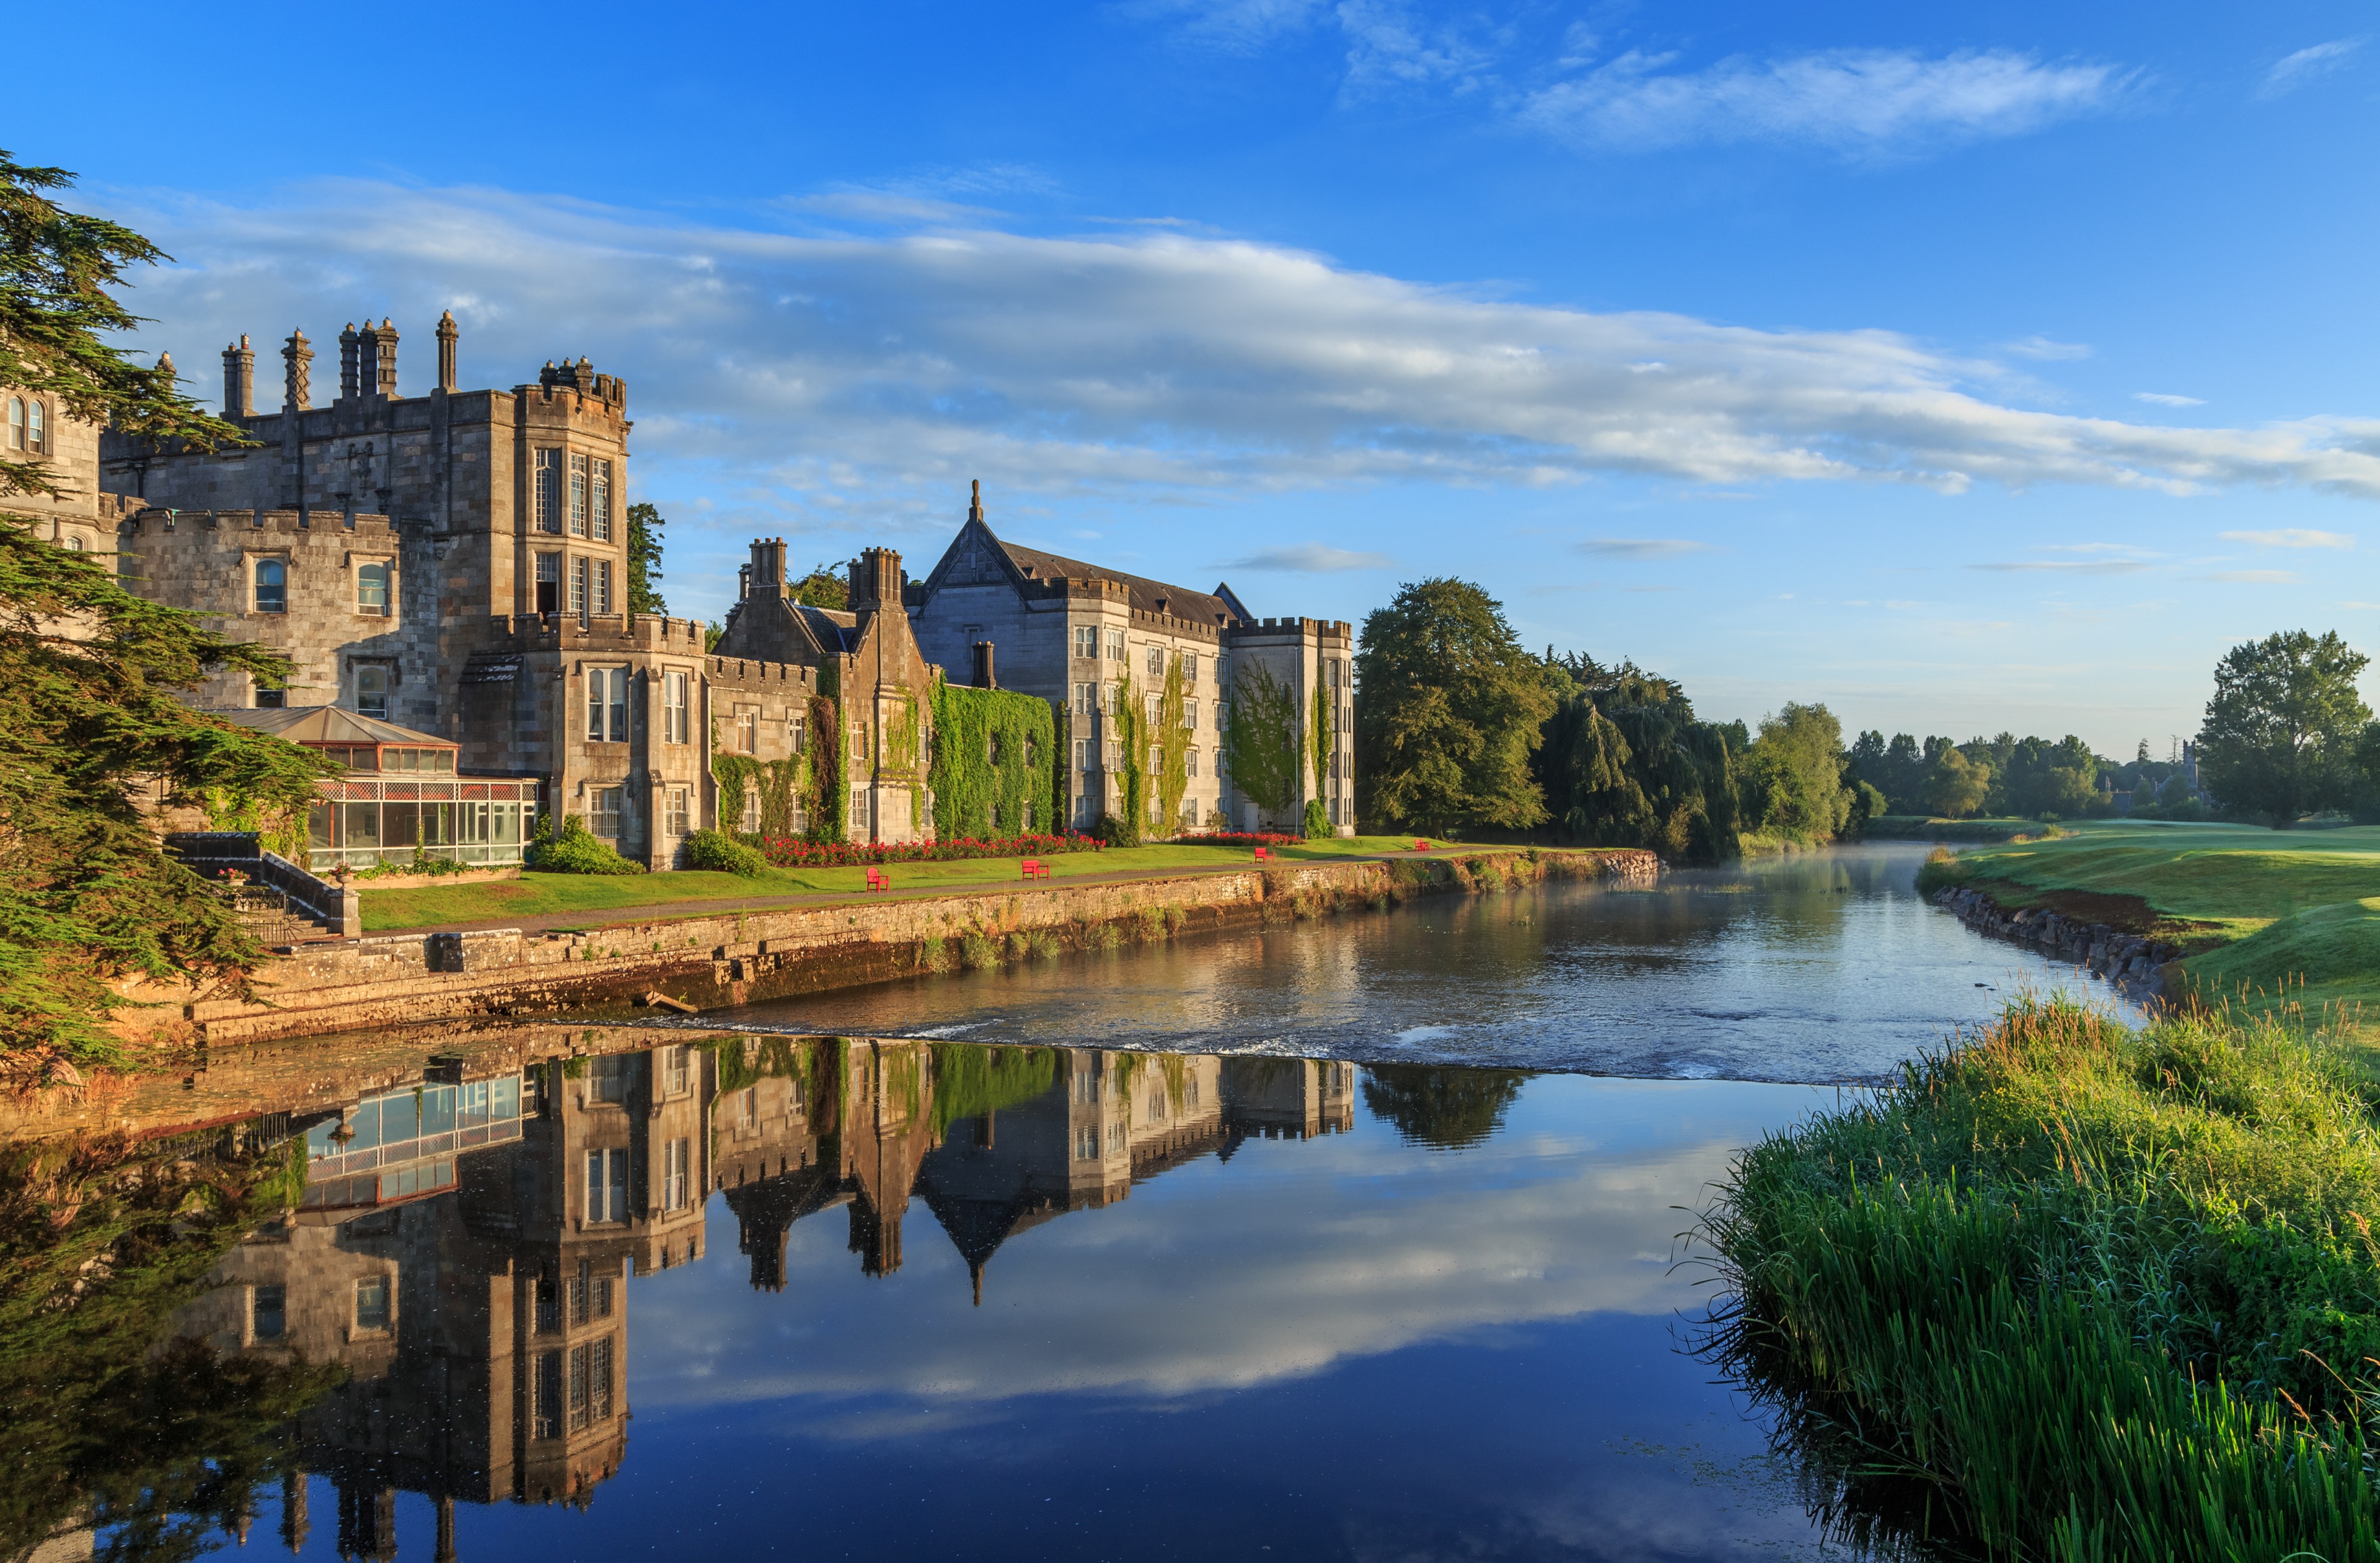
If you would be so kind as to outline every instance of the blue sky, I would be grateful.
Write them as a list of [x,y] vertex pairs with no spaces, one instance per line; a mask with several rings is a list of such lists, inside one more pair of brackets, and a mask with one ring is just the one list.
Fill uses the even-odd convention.
[[1226,576],[1257,611],[1358,619],[1407,578],[1456,573],[1497,593],[1526,641],[1636,660],[1684,680],[1706,714],[1755,720],[1786,699],[1825,699],[1853,730],[2078,732],[2109,754],[2192,731],[2224,648],[2282,627],[2334,628],[2379,651],[2380,331],[2372,304],[2380,29],[2368,6],[2093,6],[1399,5],[1388,0],[1123,0],[1078,7],[413,7],[340,35],[315,7],[134,8],[106,41],[103,114],[80,71],[18,89],[9,150],[80,172],[84,200],[159,236],[179,263],[144,277],[134,302],[204,395],[229,335],[326,337],[368,310],[405,331],[400,385],[424,386],[436,312],[455,309],[467,382],[514,384],[566,352],[629,380],[638,490],[671,515],[671,605],[715,617],[748,537],[783,534],[805,560],[886,540],[928,569],[979,477],[1004,535],[1202,588]]

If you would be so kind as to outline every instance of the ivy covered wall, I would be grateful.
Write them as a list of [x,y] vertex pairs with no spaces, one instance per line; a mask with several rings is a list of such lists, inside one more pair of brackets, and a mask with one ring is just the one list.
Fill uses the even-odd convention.
[[1048,701],[1014,692],[953,685],[938,680],[932,688],[932,745],[929,781],[934,800],[934,834],[941,839],[1017,835],[1029,827],[1046,833],[1061,827],[1056,791],[1059,764],[1052,710]]
[[[769,761],[721,749],[714,717],[710,770],[717,784],[719,829],[741,832],[747,796],[756,790],[760,800],[759,835],[774,838],[802,835],[816,842],[836,841],[844,838],[844,789],[836,783],[840,777],[837,709],[834,700],[820,695],[809,699],[807,716],[808,749],[786,759]],[[805,829],[795,830],[796,817],[805,820]]]

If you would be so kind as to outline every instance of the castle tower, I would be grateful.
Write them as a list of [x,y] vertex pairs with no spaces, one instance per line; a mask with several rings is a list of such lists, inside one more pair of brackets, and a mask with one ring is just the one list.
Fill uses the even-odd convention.
[[283,352],[285,366],[284,411],[304,411],[310,407],[310,364],[314,355],[302,329],[298,327],[286,340]]
[[223,356],[224,378],[223,416],[227,418],[247,418],[254,413],[254,355],[248,335],[243,333],[236,345],[225,347]]
[[437,389],[453,394],[458,387],[456,349],[459,332],[451,311],[443,312],[436,329],[437,351]]

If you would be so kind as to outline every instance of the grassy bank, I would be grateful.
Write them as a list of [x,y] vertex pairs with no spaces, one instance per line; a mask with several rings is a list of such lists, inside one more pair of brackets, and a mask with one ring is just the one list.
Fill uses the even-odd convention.
[[1977,818],[1951,819],[1934,817],[1882,815],[1866,821],[1864,836],[1871,840],[1912,840],[1934,842],[1998,843],[2057,837],[2063,829],[2023,818]]
[[[390,891],[361,890],[365,929],[381,932],[457,924],[499,925],[510,919],[722,902],[762,903],[771,898],[818,894],[866,894],[864,866],[770,870],[753,878],[724,873],[686,871],[620,877],[524,873],[516,880]],[[1161,870],[1184,871],[1247,866],[1254,860],[1248,848],[1190,844],[1148,846],[1059,854],[1042,859],[1054,880],[1089,874]],[[893,864],[885,870],[897,891],[1019,883],[1019,858]],[[1310,842],[1269,850],[1276,861],[1321,861],[1410,850],[1412,837],[1357,837]],[[1463,846],[1464,853],[1520,849]]]
[[2192,952],[2182,975],[2202,999],[2258,1012],[2298,1005],[2340,1029],[2369,1033],[2380,1016],[2380,828],[2288,833],[2238,826],[2096,821],[2081,824],[2060,840],[1972,849],[1961,854],[1948,875],[1982,890],[2005,907],[2041,905],[2174,941]]
[[2135,1030],[2071,1006],[2019,1004],[1985,1035],[1911,1067],[1901,1086],[1768,1140],[1747,1153],[1706,1226],[1739,1302],[1713,1347],[1839,1476],[1852,1513],[1990,1557],[2258,1559],[2380,1557],[2380,1495],[2363,1466],[2380,1357],[2380,1153],[2369,1076],[2324,1045],[2270,1021],[2197,1013]]

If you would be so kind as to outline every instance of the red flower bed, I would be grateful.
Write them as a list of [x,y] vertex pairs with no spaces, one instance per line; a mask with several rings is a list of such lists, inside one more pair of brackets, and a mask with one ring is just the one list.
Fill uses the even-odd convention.
[[1296,834],[1270,832],[1238,832],[1218,831],[1188,833],[1172,838],[1172,844],[1190,844],[1240,846],[1288,846],[1303,844],[1304,838]]
[[1101,850],[1103,844],[1091,836],[1069,833],[1024,835],[997,839],[965,838],[912,843],[816,842],[791,837],[761,838],[757,843],[771,865],[782,867],[869,866],[902,862],[941,861],[1053,855],[1066,853]]

